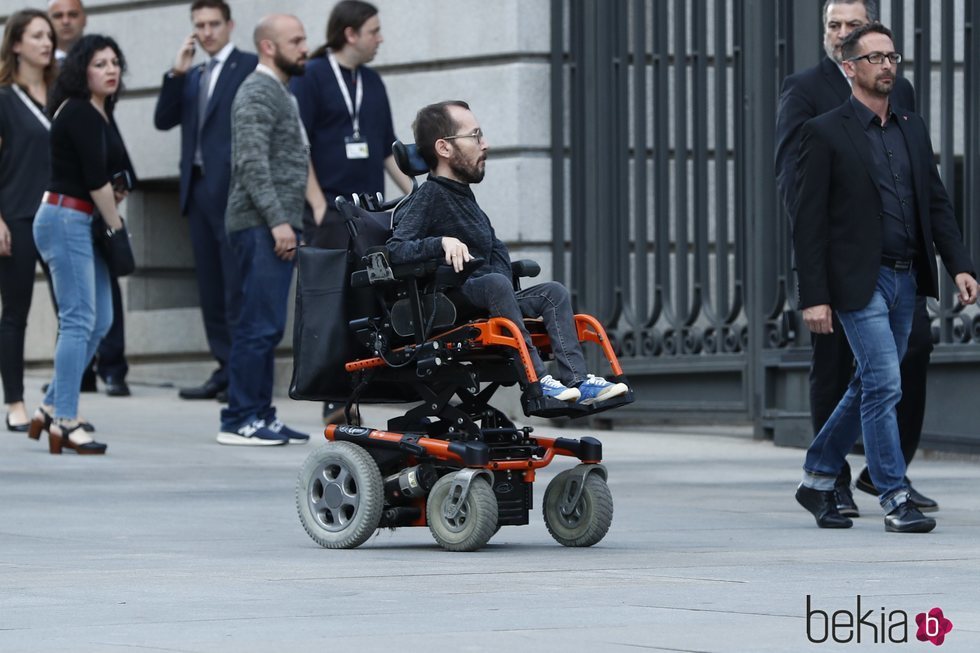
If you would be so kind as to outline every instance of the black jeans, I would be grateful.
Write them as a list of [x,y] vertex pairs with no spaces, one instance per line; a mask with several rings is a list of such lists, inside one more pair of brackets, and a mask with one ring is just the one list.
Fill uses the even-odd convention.
[[[901,364],[902,397],[896,408],[901,448],[906,465],[910,464],[919,446],[925,409],[927,370],[933,346],[925,296],[917,296],[908,348]],[[811,334],[812,356],[810,375],[810,395],[811,415],[814,432],[818,434],[845,392],[853,374],[854,360],[843,329],[835,314],[833,320],[834,332],[830,334]],[[849,483],[852,477],[849,465],[845,465],[837,481],[841,484]]]
[[37,258],[32,229],[33,222],[29,219],[19,219],[6,222],[11,235],[12,255],[0,257],[0,305],[2,309],[0,316],[0,375],[2,379],[5,403],[10,404],[23,401],[23,391],[25,331],[32,298]]

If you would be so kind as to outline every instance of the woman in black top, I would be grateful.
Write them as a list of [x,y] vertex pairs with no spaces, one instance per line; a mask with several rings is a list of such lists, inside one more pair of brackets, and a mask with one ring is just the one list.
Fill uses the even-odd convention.
[[32,231],[33,220],[48,180],[49,170],[49,122],[43,111],[49,88],[55,78],[55,32],[46,14],[36,9],[25,9],[8,17],[0,52],[0,307],[0,370],[6,407],[5,423],[8,431],[28,431],[28,418],[24,403],[24,347],[26,326],[34,286],[37,256]]
[[51,178],[34,222],[34,236],[39,253],[50,268],[58,308],[59,330],[55,354],[54,378],[32,423],[32,433],[48,429],[50,453],[61,453],[63,446],[84,454],[103,454],[107,445],[96,442],[84,430],[77,416],[81,374],[112,322],[112,304],[108,270],[105,261],[93,252],[92,219],[97,209],[111,230],[123,227],[117,207],[129,185],[114,190],[113,179],[131,178],[131,165],[123,142],[111,114],[125,68],[124,57],[114,39],[96,34],[83,37],[66,56],[49,98],[48,108],[53,114],[51,132]]

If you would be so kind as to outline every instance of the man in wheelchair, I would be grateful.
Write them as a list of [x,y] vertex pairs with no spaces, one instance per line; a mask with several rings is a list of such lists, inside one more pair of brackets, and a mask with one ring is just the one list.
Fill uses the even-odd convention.
[[[447,101],[423,107],[418,113],[413,126],[417,149],[430,171],[428,179],[397,211],[397,225],[387,245],[391,264],[398,264],[443,257],[459,273],[473,257],[484,259],[484,264],[471,273],[460,289],[466,300],[476,307],[489,312],[490,316],[507,318],[520,328],[544,395],[562,401],[588,405],[624,395],[630,390],[625,383],[614,383],[588,372],[577,332],[568,290],[560,283],[548,282],[515,292],[512,280],[512,265],[507,248],[496,236],[489,218],[480,208],[469,185],[482,182],[489,147],[475,116],[464,101]],[[548,373],[522,318],[542,318],[558,369],[558,380]]]

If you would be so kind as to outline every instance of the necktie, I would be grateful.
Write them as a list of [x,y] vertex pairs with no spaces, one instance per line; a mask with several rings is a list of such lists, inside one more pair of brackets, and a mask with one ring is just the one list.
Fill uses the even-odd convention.
[[212,73],[215,67],[220,61],[216,58],[212,58],[206,67],[202,69],[199,81],[198,98],[198,109],[197,142],[194,159],[195,165],[203,167],[203,158],[201,153],[200,138],[208,104]]

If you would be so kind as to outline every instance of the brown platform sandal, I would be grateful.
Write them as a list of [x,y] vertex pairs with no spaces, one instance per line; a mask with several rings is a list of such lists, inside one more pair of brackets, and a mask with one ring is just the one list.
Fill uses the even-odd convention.
[[63,420],[54,420],[48,430],[49,450],[51,454],[61,454],[64,448],[75,450],[79,455],[103,455],[107,449],[107,445],[93,440],[83,443],[73,442],[70,438],[72,433],[79,431],[84,435],[84,429],[81,423],[76,421],[70,426]]

